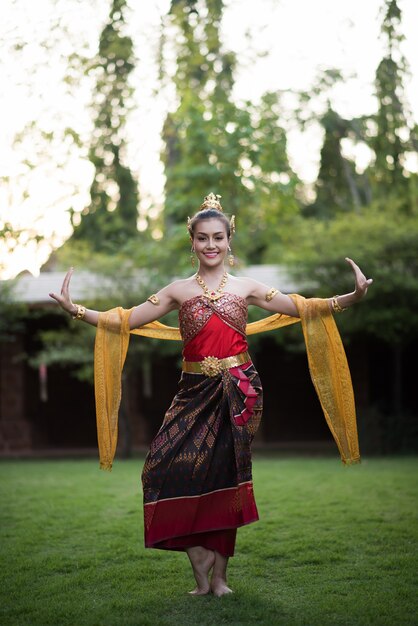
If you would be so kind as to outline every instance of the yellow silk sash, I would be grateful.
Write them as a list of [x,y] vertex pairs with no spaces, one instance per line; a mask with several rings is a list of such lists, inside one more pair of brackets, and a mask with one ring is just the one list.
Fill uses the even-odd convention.
[[[313,298],[307,299],[294,293],[291,297],[297,306],[299,318],[276,314],[247,325],[247,335],[273,330],[301,321],[311,377],[320,401],[326,420],[340,452],[343,463],[350,464],[360,462],[353,389],[348,365],[343,345],[338,330],[326,299]],[[118,426],[118,413],[121,396],[121,376],[129,343],[130,334],[169,340],[181,340],[179,329],[155,321],[133,330],[129,331],[129,317],[132,309],[128,310],[118,307],[99,314],[95,346],[94,367],[96,410],[98,441],[101,468],[111,470],[117,444]]]

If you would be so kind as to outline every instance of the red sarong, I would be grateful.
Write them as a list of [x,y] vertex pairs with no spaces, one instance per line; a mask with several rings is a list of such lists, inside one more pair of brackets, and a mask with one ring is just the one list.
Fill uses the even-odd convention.
[[[253,492],[251,454],[251,443],[260,421],[262,409],[262,389],[258,375],[251,362],[223,372],[214,377],[197,374],[182,373],[179,390],[165,416],[163,424],[153,441],[145,463],[142,477],[144,494],[145,547],[179,550],[198,545],[217,551],[225,556],[233,556],[237,527],[259,520]],[[214,315],[208,321],[183,352],[189,360],[199,360],[199,356],[232,356],[231,352],[223,353],[232,342],[236,354],[247,349],[245,338]],[[219,332],[225,333],[223,341],[219,342]]]

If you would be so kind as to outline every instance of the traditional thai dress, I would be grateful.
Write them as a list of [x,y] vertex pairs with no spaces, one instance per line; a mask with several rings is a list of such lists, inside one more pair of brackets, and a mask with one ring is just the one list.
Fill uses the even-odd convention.
[[[306,299],[296,294],[290,295],[298,309],[299,318],[275,314],[247,325],[247,305],[245,299],[235,294],[225,293],[218,300],[212,301],[203,296],[197,296],[184,302],[179,311],[180,330],[155,321],[133,330],[129,329],[130,311],[117,307],[99,315],[95,346],[95,394],[100,468],[111,470],[117,445],[118,416],[121,394],[121,376],[131,334],[168,340],[183,340],[183,372],[178,391],[151,446],[143,471],[145,535],[146,547],[180,550],[199,544],[228,556],[233,554],[237,527],[257,521],[258,515],[253,492],[251,468],[251,443],[260,421],[262,408],[262,390],[259,379],[247,351],[246,335],[273,330],[301,321],[310,373],[327,422],[345,465],[360,461],[353,390],[345,351],[327,301],[323,299]],[[229,357],[228,368],[217,371],[212,362]],[[202,369],[207,361],[206,373],[191,373]]]
[[162,426],[153,441],[145,462],[142,476],[144,499],[145,545],[149,547],[179,550],[192,546],[203,546],[227,556],[233,556],[237,527],[257,521],[258,515],[253,490],[251,460],[251,443],[260,422],[262,410],[262,390],[259,377],[247,353],[246,327],[247,321],[247,304],[245,299],[235,294],[225,293],[218,300],[212,301],[203,296],[197,296],[184,302],[179,311],[180,330],[183,341],[183,359],[189,363],[201,362],[207,357],[225,358],[245,353],[246,362],[211,376],[200,373],[182,372],[179,390],[165,416]]

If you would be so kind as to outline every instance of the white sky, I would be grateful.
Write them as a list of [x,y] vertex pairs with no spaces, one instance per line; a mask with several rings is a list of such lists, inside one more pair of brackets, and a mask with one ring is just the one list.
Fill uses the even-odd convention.
[[[91,85],[86,78],[67,92],[62,80],[67,57],[83,45],[88,56],[94,54],[101,28],[108,12],[109,3],[98,0],[3,0],[0,4],[0,36],[3,50],[0,60],[0,77],[2,88],[0,95],[1,124],[0,131],[0,177],[9,176],[9,183],[0,180],[0,222],[9,221],[17,228],[33,228],[26,243],[11,252],[0,248],[0,271],[3,264],[2,278],[9,278],[26,268],[36,274],[49,255],[52,246],[59,246],[71,232],[67,211],[70,206],[79,211],[88,203],[92,169],[82,152],[73,145],[64,149],[60,143],[52,143],[47,154],[36,156],[37,144],[32,133],[28,133],[20,148],[13,147],[13,139],[31,119],[43,130],[70,127],[88,137],[91,121],[88,109]],[[239,61],[234,96],[238,100],[256,100],[267,90],[309,89],[319,68],[334,67],[353,77],[333,91],[332,103],[341,115],[348,117],[375,111],[372,81],[383,51],[379,37],[382,0],[227,0],[222,31],[225,46],[237,53]],[[161,18],[169,5],[169,0],[130,1],[129,33],[134,39],[138,61],[133,78],[136,89],[136,104],[128,126],[129,162],[139,179],[143,210],[158,210],[162,203],[164,178],[159,156],[162,147],[160,133],[165,114],[174,97],[170,89],[157,91],[155,55],[159,41]],[[321,135],[315,127],[304,133],[288,127],[289,156],[294,169],[308,183],[316,179]],[[409,103],[416,120],[418,116],[418,39],[416,35],[418,20],[418,2],[414,0],[398,0],[403,13],[404,53],[410,63],[411,77],[407,89]],[[58,22],[68,30],[47,51],[40,44],[53,32],[52,25]],[[50,241],[39,247],[31,236],[36,232],[46,236]],[[38,166],[32,174],[23,164],[24,158],[37,161]],[[23,39],[27,44],[19,55],[11,50],[12,45]],[[356,154],[360,163],[368,156],[360,151]],[[61,158],[67,162],[64,169],[57,167]]]

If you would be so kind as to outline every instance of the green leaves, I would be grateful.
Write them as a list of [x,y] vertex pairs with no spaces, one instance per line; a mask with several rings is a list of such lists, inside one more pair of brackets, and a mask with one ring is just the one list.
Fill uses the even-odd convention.
[[133,93],[128,78],[135,65],[132,38],[123,35],[125,0],[113,0],[110,11],[109,20],[101,33],[98,54],[90,69],[94,68],[96,79],[93,108],[95,116],[95,129],[90,143],[89,158],[95,168],[95,175],[90,189],[91,203],[82,213],[80,223],[74,228],[73,241],[88,241],[91,249],[100,252],[111,253],[119,249],[128,240],[138,235],[137,227],[139,194],[136,181],[130,169],[124,162],[125,145],[124,130],[127,114],[129,110],[129,96]]

